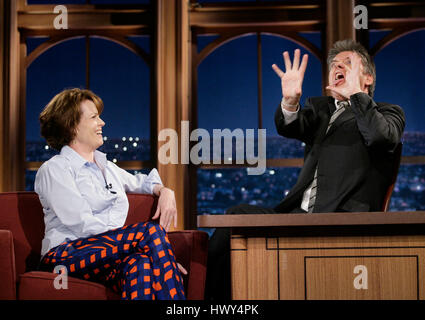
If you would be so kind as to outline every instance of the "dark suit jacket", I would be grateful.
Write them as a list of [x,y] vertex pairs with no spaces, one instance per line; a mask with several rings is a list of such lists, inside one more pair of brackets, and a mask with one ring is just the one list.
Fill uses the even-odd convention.
[[335,109],[335,103],[333,97],[321,97],[309,98],[306,102],[305,107],[298,112],[298,119],[285,126],[284,117],[280,104],[275,115],[275,123],[279,134],[289,138],[298,139],[306,143],[304,163],[297,182],[282,202],[274,208],[278,213],[290,212],[301,205],[303,194],[312,181],[316,165],[318,169],[317,192],[314,212],[363,211],[381,211],[383,200],[391,179],[394,161],[394,150],[400,142],[405,125],[404,111],[398,106],[385,103],[376,103],[366,93],[358,93],[350,97],[351,106],[338,117],[332,125],[326,135],[326,131],[331,115]]

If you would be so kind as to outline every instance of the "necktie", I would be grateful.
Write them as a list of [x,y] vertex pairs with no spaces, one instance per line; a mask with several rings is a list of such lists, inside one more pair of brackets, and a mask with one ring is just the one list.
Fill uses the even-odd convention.
[[[308,211],[309,213],[313,212],[313,210],[316,198],[317,186],[317,165],[316,168],[313,180],[310,188],[311,188],[308,206]],[[339,101],[338,104],[339,108],[334,111],[330,119],[327,129],[326,133],[327,133],[333,123],[340,114],[345,111],[346,107],[350,104],[346,101]]]

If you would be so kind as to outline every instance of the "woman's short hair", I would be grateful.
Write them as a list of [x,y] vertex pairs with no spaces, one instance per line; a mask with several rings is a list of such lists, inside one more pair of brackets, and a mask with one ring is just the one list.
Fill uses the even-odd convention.
[[345,39],[347,40],[343,40],[335,42],[332,47],[329,51],[327,59],[328,66],[330,67],[331,63],[337,54],[344,51],[348,51],[355,52],[361,57],[362,63],[364,67],[364,73],[371,75],[373,78],[373,83],[368,86],[368,92],[369,96],[373,97],[375,89],[376,81],[376,70],[375,65],[372,59],[367,51],[361,44],[350,39]]
[[71,89],[67,89],[59,93],[48,103],[40,114],[39,118],[41,130],[41,134],[46,140],[48,145],[53,148],[60,151],[62,147],[69,144],[74,140],[76,133],[76,129],[81,117],[81,112],[80,105],[83,101],[88,100],[92,101],[95,105],[100,115],[103,110],[103,102],[100,97],[99,97],[91,91],[86,89],[73,88]]

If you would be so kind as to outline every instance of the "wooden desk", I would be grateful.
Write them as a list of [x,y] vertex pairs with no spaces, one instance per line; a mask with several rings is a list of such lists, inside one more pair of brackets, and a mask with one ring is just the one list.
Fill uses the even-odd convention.
[[425,299],[425,210],[414,212],[388,212],[293,214],[223,215],[206,215],[198,216],[198,227],[232,228],[231,249],[232,299],[318,299],[322,300],[331,299],[364,299],[373,300],[406,299],[410,300]]

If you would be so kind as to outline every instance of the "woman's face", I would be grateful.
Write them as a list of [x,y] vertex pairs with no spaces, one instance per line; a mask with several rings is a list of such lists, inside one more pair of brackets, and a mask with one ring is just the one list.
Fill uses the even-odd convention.
[[80,121],[76,128],[76,134],[74,139],[72,143],[76,144],[85,149],[89,151],[93,151],[100,147],[103,143],[102,128],[105,124],[103,120],[99,117],[98,111],[94,103],[89,100],[85,100],[80,104],[81,116]]

